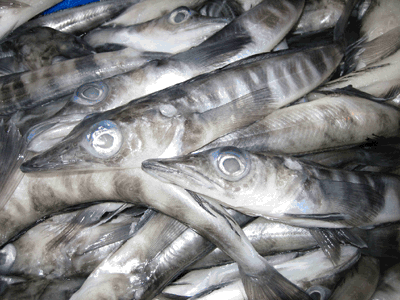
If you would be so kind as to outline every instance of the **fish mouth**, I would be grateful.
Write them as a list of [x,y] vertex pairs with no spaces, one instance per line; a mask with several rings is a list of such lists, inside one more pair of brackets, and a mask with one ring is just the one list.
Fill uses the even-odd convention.
[[182,187],[186,189],[191,190],[195,192],[201,192],[204,188],[209,189],[214,189],[215,187],[209,179],[202,174],[198,172],[191,166],[186,165],[181,162],[177,162],[172,159],[150,159],[142,162],[142,170],[154,177],[164,182],[171,183]]

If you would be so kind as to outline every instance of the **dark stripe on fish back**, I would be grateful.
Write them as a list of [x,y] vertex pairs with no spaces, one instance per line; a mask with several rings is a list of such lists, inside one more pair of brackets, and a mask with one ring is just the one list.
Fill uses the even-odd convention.
[[[97,72],[101,73],[101,72],[102,68],[96,61],[93,56],[88,56],[84,61],[80,60],[79,59],[74,61],[75,69],[81,74],[85,74],[85,73],[89,74],[93,74],[93,79],[97,78],[101,78],[101,74],[100,75],[100,76],[96,75]],[[94,74],[93,70],[97,70]]]

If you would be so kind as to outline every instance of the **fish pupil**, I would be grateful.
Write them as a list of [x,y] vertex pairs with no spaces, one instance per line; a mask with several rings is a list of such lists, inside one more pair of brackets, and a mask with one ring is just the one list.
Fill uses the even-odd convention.
[[114,137],[112,135],[108,134],[104,134],[99,137],[98,137],[96,145],[99,147],[105,148],[109,148],[112,147],[114,141]]
[[238,161],[234,158],[228,158],[224,160],[223,165],[226,171],[231,174],[235,173],[239,171],[240,171],[240,165]]
[[177,13],[174,19],[175,23],[179,23],[183,21],[185,18],[185,14],[183,13]]
[[83,95],[89,99],[93,99],[94,100],[98,98],[100,94],[100,92],[97,88],[93,87],[88,87],[84,92],[83,90]]

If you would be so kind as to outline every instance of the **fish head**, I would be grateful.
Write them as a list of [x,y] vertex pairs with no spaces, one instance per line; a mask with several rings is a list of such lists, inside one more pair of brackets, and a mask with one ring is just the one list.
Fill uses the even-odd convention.
[[262,171],[256,156],[249,152],[238,148],[228,146],[211,149],[206,151],[168,159],[150,159],[142,163],[142,169],[146,172],[162,181],[175,184],[184,188],[219,200],[226,199],[231,199],[240,194],[245,194],[254,189],[254,185],[257,184]]
[[168,115],[157,107],[155,108],[145,103],[136,104],[129,104],[101,113],[96,113],[88,116],[79,123],[63,140],[44,152],[23,163],[20,169],[24,172],[71,170],[78,170],[82,171],[139,168],[143,160],[153,157],[159,157],[173,140],[175,132],[174,117]]

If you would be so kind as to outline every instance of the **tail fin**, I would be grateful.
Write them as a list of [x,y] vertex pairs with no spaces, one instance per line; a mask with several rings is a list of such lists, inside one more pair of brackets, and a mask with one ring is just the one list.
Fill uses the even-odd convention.
[[254,274],[250,274],[244,271],[243,268],[239,267],[240,274],[247,296],[249,300],[259,300],[263,299],[268,300],[312,300],[310,296],[304,291],[292,283],[277,271],[264,260],[264,265],[261,272]]
[[334,29],[334,41],[337,42],[345,44],[342,46],[346,47],[345,37],[344,39],[345,33],[345,29],[347,25],[350,16],[353,9],[359,0],[348,0],[350,1],[346,1],[346,4],[342,13]]

